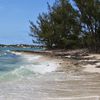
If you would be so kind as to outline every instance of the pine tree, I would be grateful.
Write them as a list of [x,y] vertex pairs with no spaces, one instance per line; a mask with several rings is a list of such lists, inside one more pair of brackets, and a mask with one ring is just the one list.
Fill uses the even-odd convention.
[[84,42],[84,44],[86,40],[88,47],[91,47],[92,50],[93,48],[96,52],[98,49],[99,46],[100,48],[100,0],[72,0],[75,1],[76,5],[78,9],[79,14],[81,23],[82,31],[83,34],[85,39],[83,40],[85,40]]
[[32,32],[34,32],[30,35],[33,36],[34,36],[34,33],[37,37],[38,41],[42,42],[43,43],[48,47],[46,48],[72,48],[78,45],[79,44],[79,40],[80,30],[81,29],[79,24],[78,17],[77,18],[78,14],[77,11],[74,9],[68,0],[57,0],[54,4],[53,6],[48,5],[48,13],[43,13],[40,15],[39,15],[37,23],[38,23],[38,26],[34,25],[31,21],[31,27],[30,27]]

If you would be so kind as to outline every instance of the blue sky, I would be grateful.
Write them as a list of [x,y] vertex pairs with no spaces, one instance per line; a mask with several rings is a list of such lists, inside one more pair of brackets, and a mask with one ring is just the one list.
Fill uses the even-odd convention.
[[47,3],[48,1],[51,5],[55,0],[0,0],[0,44],[19,44],[21,43],[32,44],[32,40],[31,37],[29,37],[28,33],[30,33],[29,24],[29,20],[33,20],[31,21],[36,22],[38,14],[44,12],[48,11],[47,10]]

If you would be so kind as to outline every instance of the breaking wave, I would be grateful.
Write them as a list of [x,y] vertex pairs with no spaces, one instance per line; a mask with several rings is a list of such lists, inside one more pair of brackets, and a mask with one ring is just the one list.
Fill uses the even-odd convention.
[[41,74],[44,74],[55,70],[56,69],[55,62],[51,61],[46,61],[42,62],[38,60],[42,59],[42,56],[40,55],[28,54],[17,52],[13,52],[9,50],[5,51],[1,51],[0,54],[0,79],[5,80],[11,80],[24,78],[28,77],[27,78],[31,76],[33,77],[33,76],[35,77]]

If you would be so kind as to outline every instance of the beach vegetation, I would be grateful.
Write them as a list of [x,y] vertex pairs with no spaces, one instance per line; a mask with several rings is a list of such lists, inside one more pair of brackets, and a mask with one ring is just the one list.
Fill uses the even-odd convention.
[[[31,20],[30,22],[31,36],[33,37],[33,41],[36,42],[44,44],[47,48],[52,49],[69,49],[84,48],[88,48],[97,52],[100,47],[100,1],[98,0],[60,0],[55,0],[54,4],[52,6],[47,3],[48,5],[48,12],[40,14],[39,15],[37,20],[37,24],[34,24]],[[73,1],[73,5],[72,3]]]

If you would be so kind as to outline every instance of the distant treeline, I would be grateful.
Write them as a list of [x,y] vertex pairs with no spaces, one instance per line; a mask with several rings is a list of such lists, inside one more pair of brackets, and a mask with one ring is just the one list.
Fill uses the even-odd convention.
[[21,44],[14,44],[10,45],[0,44],[0,47],[16,47],[21,48],[19,47],[24,48],[22,47],[31,48],[45,48],[45,46],[41,45],[33,45]]
[[48,12],[40,14],[39,13],[36,26],[31,20],[30,23],[30,27],[32,34],[30,34],[33,38],[33,42],[36,43],[43,43],[47,48],[52,49],[60,48],[61,49],[70,49],[83,48],[87,48],[91,50],[96,51],[100,50],[100,0],[62,0],[55,0],[54,4],[52,6],[47,3],[48,5]]

